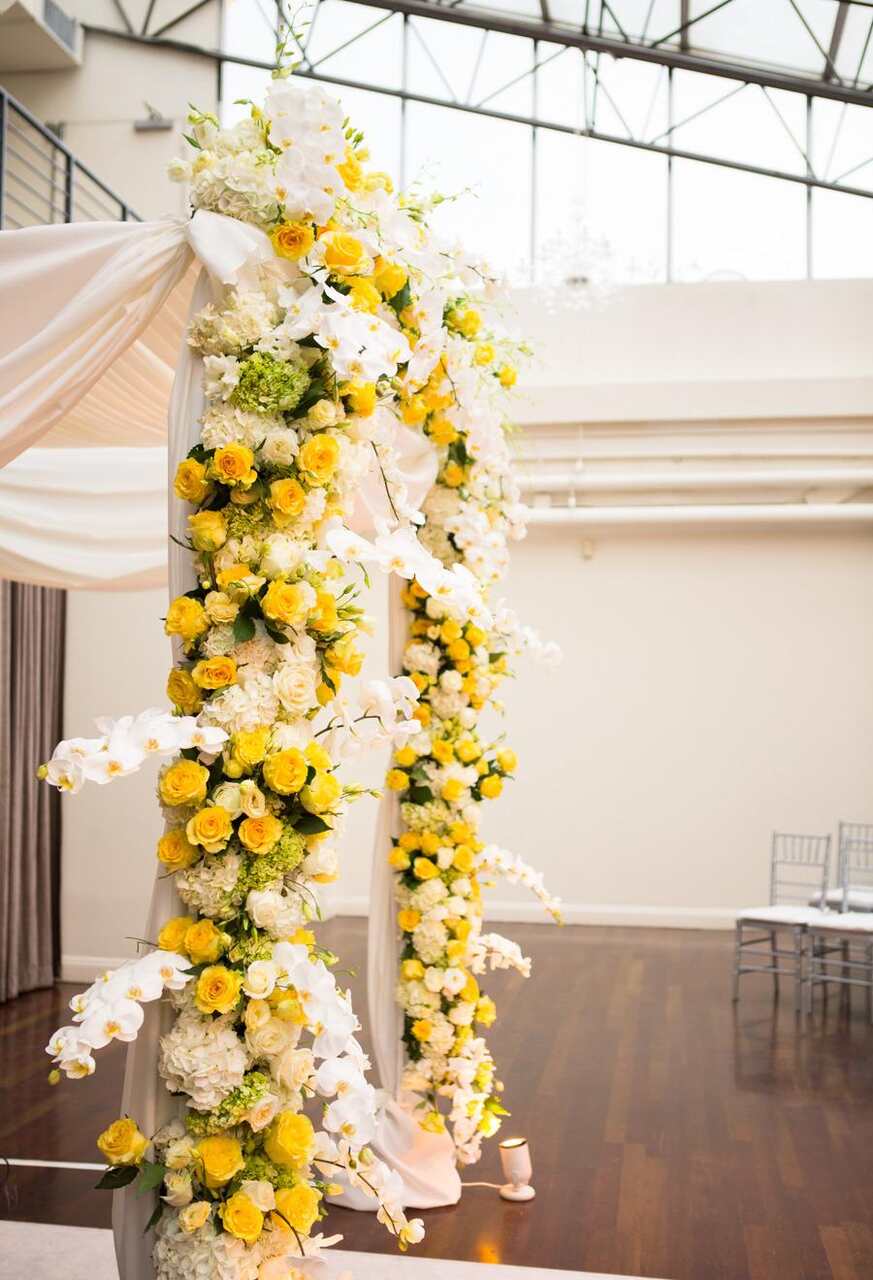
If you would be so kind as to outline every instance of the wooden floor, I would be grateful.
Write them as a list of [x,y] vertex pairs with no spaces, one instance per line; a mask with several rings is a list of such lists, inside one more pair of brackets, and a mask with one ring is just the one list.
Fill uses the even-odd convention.
[[[537,1199],[528,1205],[506,1205],[492,1190],[472,1187],[458,1207],[426,1213],[427,1238],[418,1251],[428,1256],[686,1280],[868,1280],[873,1273],[873,1034],[860,999],[851,1013],[832,996],[826,1010],[818,1008],[805,1036],[797,1032],[789,995],[774,1009],[768,979],[750,976],[736,1015],[730,1000],[731,939],[724,933],[511,925],[508,929],[535,958],[530,981],[499,974],[490,983],[501,1015],[491,1037],[513,1114],[506,1131],[524,1133],[531,1141]],[[71,989],[31,994],[0,1009],[0,1154],[70,1162],[98,1160],[92,1137],[118,1111],[123,1051],[104,1051],[94,1079],[48,1088],[44,1041],[60,1020]],[[90,1190],[94,1173],[12,1168],[0,1193],[0,1217],[85,1225],[109,1225],[109,1198]],[[386,1235],[369,1215],[334,1209],[329,1227],[343,1232],[348,1249],[387,1251]],[[365,920],[335,920],[323,928],[322,940],[363,973]],[[478,1168],[463,1173],[470,1180],[498,1181],[498,1153],[492,1143]],[[362,1014],[359,979],[353,980]]]

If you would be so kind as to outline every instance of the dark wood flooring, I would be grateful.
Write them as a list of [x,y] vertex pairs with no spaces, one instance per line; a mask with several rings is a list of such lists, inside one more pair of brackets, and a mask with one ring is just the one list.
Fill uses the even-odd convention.
[[[416,1251],[425,1256],[686,1280],[868,1280],[873,1274],[873,1033],[858,992],[852,1011],[834,997],[817,1010],[805,1035],[798,1034],[788,991],[775,1007],[767,978],[748,977],[737,1013],[730,1002],[731,939],[723,933],[537,926],[506,926],[535,959],[530,981],[499,973],[489,983],[501,1015],[491,1035],[512,1116],[505,1130],[530,1137],[537,1198],[527,1205],[508,1205],[486,1188],[471,1188],[458,1207],[426,1213],[427,1238]],[[0,1008],[0,1154],[73,1162],[98,1160],[93,1137],[118,1111],[124,1050],[105,1050],[92,1080],[48,1088],[43,1044],[62,1019],[70,988],[27,996]],[[109,1198],[90,1189],[96,1176],[87,1172],[11,1169],[0,1192],[0,1218],[108,1226]],[[369,1215],[335,1209],[329,1223],[353,1250],[388,1251],[387,1236]],[[362,974],[366,921],[340,918],[323,927],[322,939]],[[463,1173],[468,1180],[499,1181],[497,1144],[491,1143],[480,1165]],[[364,1013],[360,978],[354,978],[358,1010]]]

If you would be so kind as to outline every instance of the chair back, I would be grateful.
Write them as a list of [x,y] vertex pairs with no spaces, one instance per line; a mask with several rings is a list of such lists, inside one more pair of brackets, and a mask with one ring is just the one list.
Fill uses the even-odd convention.
[[824,905],[829,879],[831,836],[774,832],[772,836],[770,898],[771,905],[784,904],[808,905],[811,898],[818,897],[820,905]]
[[873,823],[839,822],[838,871],[838,881],[841,892],[840,911],[849,911],[852,891],[868,895],[873,894]]

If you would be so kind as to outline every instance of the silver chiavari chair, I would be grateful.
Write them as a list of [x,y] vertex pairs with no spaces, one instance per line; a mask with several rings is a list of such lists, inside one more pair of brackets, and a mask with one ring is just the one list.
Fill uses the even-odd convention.
[[873,912],[873,824],[840,821],[839,825],[838,846],[838,877],[837,904],[841,912],[851,911]]
[[873,824],[840,821],[838,831],[838,887],[826,894],[826,904],[835,910],[830,916],[809,925],[806,938],[807,958],[804,981],[805,987],[804,1012],[811,1011],[815,987],[820,985],[826,993],[828,985],[837,985],[847,997],[852,986],[866,990],[869,1010],[873,1021]]
[[[770,877],[770,906],[744,909],[738,913],[736,924],[733,1000],[739,1000],[740,977],[749,973],[772,974],[774,993],[778,996],[780,975],[793,979],[796,1012],[802,1012],[802,997],[806,958],[804,939],[807,926],[817,921],[821,915],[829,878],[831,835],[808,835],[776,832],[772,835]],[[790,936],[790,946],[780,946],[780,934]],[[811,894],[816,905],[810,905]]]

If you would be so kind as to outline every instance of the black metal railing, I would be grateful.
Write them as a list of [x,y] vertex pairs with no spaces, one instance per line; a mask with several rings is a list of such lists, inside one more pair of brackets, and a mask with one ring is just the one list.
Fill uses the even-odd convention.
[[140,220],[127,204],[73,155],[56,134],[38,120],[14,98],[0,87],[0,229],[11,229],[55,223],[102,220]]

